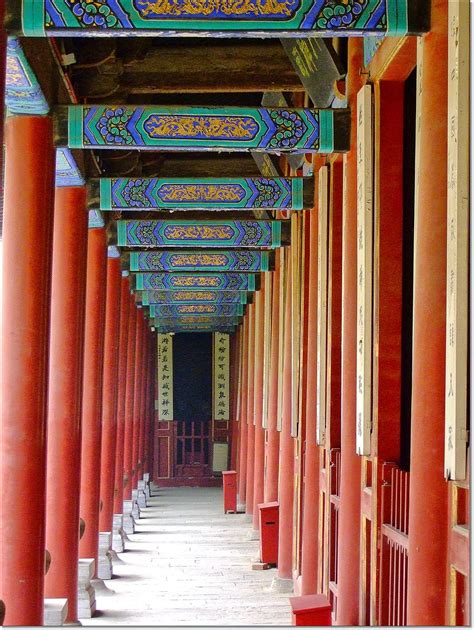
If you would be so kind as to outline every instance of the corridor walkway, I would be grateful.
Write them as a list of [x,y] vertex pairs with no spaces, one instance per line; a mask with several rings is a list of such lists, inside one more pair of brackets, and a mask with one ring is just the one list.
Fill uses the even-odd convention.
[[92,619],[80,619],[84,626],[115,625],[291,625],[291,618],[288,595],[266,592],[277,570],[257,571],[251,570],[251,562],[258,557],[258,542],[249,540],[252,527],[244,515],[224,515],[222,511],[222,488],[184,488],[158,489],[154,487],[149,507],[143,510],[136,532],[126,544],[126,552],[119,554],[120,562],[114,564],[114,579],[105,583],[114,593],[97,592],[97,615]]

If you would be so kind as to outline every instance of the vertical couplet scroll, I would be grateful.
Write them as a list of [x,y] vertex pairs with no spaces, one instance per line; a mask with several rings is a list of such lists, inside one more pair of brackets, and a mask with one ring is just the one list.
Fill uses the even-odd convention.
[[356,393],[356,452],[360,455],[370,455],[370,444],[372,420],[372,331],[373,297],[373,184],[372,87],[366,84],[359,92],[357,98],[357,360]]
[[165,334],[157,333],[158,360],[158,421],[173,421],[173,336],[167,333]]

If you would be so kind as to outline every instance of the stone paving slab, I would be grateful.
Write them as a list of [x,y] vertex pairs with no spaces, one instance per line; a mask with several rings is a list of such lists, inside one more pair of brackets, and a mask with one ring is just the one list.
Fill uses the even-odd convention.
[[224,515],[222,511],[222,488],[155,488],[148,507],[143,509],[134,534],[130,534],[123,553],[118,554],[122,562],[114,564],[114,578],[106,583],[115,593],[104,596],[97,594],[97,617],[81,620],[83,626],[130,625],[172,626],[177,625],[200,625],[223,626],[248,625],[292,625],[288,594],[266,592],[277,570],[253,571],[250,566],[260,553],[258,541],[248,540],[253,525],[244,514]]

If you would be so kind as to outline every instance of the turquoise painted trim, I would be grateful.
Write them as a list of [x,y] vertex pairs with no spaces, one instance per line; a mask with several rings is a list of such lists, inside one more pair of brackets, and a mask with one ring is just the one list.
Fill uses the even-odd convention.
[[139,271],[139,253],[135,252],[131,252],[129,261],[130,267],[130,271],[134,272]]
[[293,198],[292,208],[295,210],[299,210],[303,209],[303,178],[295,178],[291,180],[292,184],[292,200]]
[[81,106],[68,107],[68,144],[69,148],[83,148],[83,107]]
[[46,33],[44,28],[45,20],[45,5],[44,0],[33,0],[29,3],[22,2],[22,29],[25,36],[29,36],[44,37]]
[[111,179],[107,178],[102,178],[98,181],[100,181],[100,206],[101,210],[112,210],[112,202],[111,195],[112,197],[111,190],[112,184]]
[[251,274],[249,277],[248,282],[248,291],[255,291],[255,274]]
[[320,110],[320,138],[319,153],[332,153],[334,149],[334,124],[333,111],[327,109],[325,110]]
[[262,252],[261,257],[261,265],[262,271],[269,271],[269,253],[267,252]]
[[405,36],[408,32],[408,4],[407,0],[386,0],[387,14],[387,35],[392,36]]
[[144,290],[143,274],[139,273],[135,276],[135,289],[138,290]]
[[280,247],[281,245],[281,222],[279,221],[273,221],[272,224],[272,238],[273,246],[276,247]]
[[88,216],[88,227],[91,229],[98,228],[102,228],[105,226],[105,222],[101,213],[99,210],[90,210]]
[[118,221],[116,222],[117,230],[117,245],[120,246],[125,246],[127,245],[127,241],[126,224],[124,221]]

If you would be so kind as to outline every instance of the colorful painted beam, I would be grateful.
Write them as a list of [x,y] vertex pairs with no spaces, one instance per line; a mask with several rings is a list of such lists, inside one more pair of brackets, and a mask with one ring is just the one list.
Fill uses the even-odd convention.
[[210,316],[219,317],[229,317],[242,316],[244,313],[244,306],[239,304],[181,304],[177,305],[150,305],[150,317],[158,317],[177,318],[183,315]]
[[27,36],[129,36],[133,35],[164,36],[177,36],[185,34],[224,36],[292,37],[313,35],[320,37],[357,36],[378,33],[401,36],[408,33],[417,34],[424,28],[419,19],[419,2],[414,0],[288,0],[269,2],[265,0],[247,0],[241,3],[234,0],[163,0],[21,0],[8,0],[7,27],[19,29]]
[[221,317],[193,315],[188,316],[182,316],[175,318],[154,318],[155,325],[164,326],[206,325],[215,327],[222,326],[237,326],[240,322],[240,317]]
[[123,177],[89,180],[89,198],[93,200],[98,199],[100,210],[154,210],[168,209],[191,210],[231,210],[274,209],[299,210],[312,207],[314,195],[314,184],[312,178],[262,178],[128,178]]
[[248,300],[248,293],[245,291],[183,291],[185,290],[170,291],[144,290],[136,293],[142,304],[146,306],[153,305],[206,304],[246,304]]
[[197,221],[149,220],[118,220],[117,225],[117,237],[119,246],[134,247],[205,247],[234,248],[251,247],[258,248],[263,247],[276,248],[282,246],[282,223],[278,221],[259,221],[255,220],[243,221],[237,220]]
[[179,251],[165,251],[131,252],[129,262],[130,271],[193,271],[204,272],[208,271],[226,272],[230,271],[247,272],[269,271],[271,252],[242,250],[238,251],[192,251],[183,250]]
[[205,273],[201,274],[191,273],[150,273],[139,273],[135,274],[135,288],[138,290],[184,290],[188,291],[192,290],[209,289],[216,291],[254,291],[258,286],[257,280],[255,274],[227,273],[228,274],[214,273]]
[[236,330],[236,326],[215,326],[206,324],[202,325],[176,325],[160,326],[155,324],[154,327],[156,332],[163,333],[173,332],[178,333],[208,333],[219,332],[231,334]]
[[269,153],[293,152],[298,153],[330,153],[347,151],[350,147],[350,109],[305,109],[250,107],[218,107],[115,105],[71,105],[58,107],[55,112],[56,132],[56,144],[73,148],[120,149],[203,151],[259,151]]

